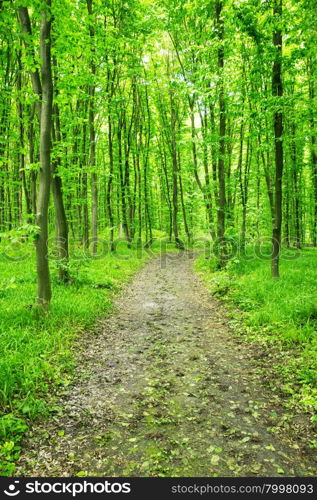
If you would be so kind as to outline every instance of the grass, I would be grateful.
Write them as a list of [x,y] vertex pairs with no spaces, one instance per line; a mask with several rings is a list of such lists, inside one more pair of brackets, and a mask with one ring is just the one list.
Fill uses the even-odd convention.
[[[135,249],[128,250],[124,244],[120,244],[116,255],[106,254],[95,259],[85,257],[78,248],[73,248],[70,271],[74,282],[70,286],[59,284],[56,279],[57,274],[56,265],[51,263],[53,282],[53,298],[51,312],[44,318],[38,318],[32,307],[36,291],[36,279],[33,246],[26,243],[21,247],[9,252],[0,247],[0,475],[10,475],[14,474],[14,464],[20,453],[19,443],[32,419],[45,415],[52,409],[49,395],[53,389],[61,391],[72,382],[73,359],[72,348],[75,339],[83,335],[89,335],[98,317],[104,316],[111,311],[113,297],[151,255],[153,249],[141,253]],[[291,251],[285,251],[281,263],[281,277],[278,281],[270,278],[270,262],[255,257],[254,249],[249,248],[245,256],[231,259],[223,272],[216,271],[216,261],[202,254],[196,261],[196,267],[213,294],[240,308],[239,321],[243,320],[243,333],[249,339],[264,343],[277,351],[280,362],[277,367],[285,381],[283,388],[302,404],[317,410],[317,253],[316,249],[304,249],[295,259]],[[156,241],[152,253],[158,253],[160,245]],[[16,259],[20,255],[27,255],[23,260]]]
[[[107,254],[99,258],[85,258],[75,249],[72,256],[71,273],[73,280],[72,285],[62,285],[57,282],[54,261],[51,265],[53,278],[53,299],[50,313],[44,318],[38,318],[32,307],[36,292],[36,281],[33,245],[27,243],[21,248],[0,253],[0,475],[11,475],[14,471],[14,461],[18,458],[20,450],[19,443],[30,420],[45,414],[49,411],[47,403],[52,386],[62,388],[70,384],[73,365],[72,344],[78,335],[88,335],[97,318],[105,315],[111,310],[113,294],[119,291],[124,283],[137,271],[148,258],[148,254],[139,255],[135,249],[129,250],[122,243],[116,255]],[[25,256],[22,260],[15,260],[19,254]]]
[[282,389],[292,395],[291,401],[300,403],[310,409],[317,410],[317,267],[317,250],[312,248],[297,252],[293,250],[284,250],[281,261],[281,277],[277,280],[270,277],[270,261],[256,256],[257,250],[249,247],[244,255],[230,260],[224,270],[216,271],[216,260],[202,255],[196,260],[196,269],[214,295],[222,298],[240,310],[238,324],[242,319],[244,335],[249,339],[265,344],[277,351],[277,369],[282,376],[283,384]]

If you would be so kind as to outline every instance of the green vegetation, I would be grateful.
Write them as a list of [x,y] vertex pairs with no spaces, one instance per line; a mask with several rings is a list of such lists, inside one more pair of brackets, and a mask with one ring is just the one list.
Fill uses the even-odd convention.
[[[272,278],[268,272],[267,259],[257,258],[255,248],[247,248],[244,257],[233,258],[221,272],[216,270],[217,262],[215,258],[207,259],[205,254],[200,256],[195,267],[213,294],[238,307],[242,314],[238,314],[238,324],[242,322],[244,326],[242,333],[249,339],[268,344],[273,351],[277,350],[276,362],[278,370],[283,376],[283,389],[293,396],[293,401],[298,400],[303,404],[317,410],[317,291],[316,287],[317,273],[316,261],[317,253],[315,249],[304,249],[300,251],[284,249],[281,263],[282,277],[277,281]],[[271,253],[266,248],[266,254]]]
[[[82,252],[73,256],[73,284],[54,283],[55,291],[54,306],[45,318],[38,316],[37,311],[33,310],[35,277],[33,259],[29,258],[20,262],[12,262],[2,256],[0,263],[1,285],[0,293],[1,311],[0,337],[0,416],[0,469],[2,474],[11,474],[15,467],[11,462],[19,456],[19,441],[27,427],[26,420],[45,414],[48,409],[45,403],[48,392],[68,385],[71,380],[73,358],[71,348],[75,338],[83,332],[87,335],[99,316],[104,316],[111,310],[113,293],[118,292],[131,275],[139,269],[148,256],[144,251],[142,256],[135,250],[126,250],[126,244],[121,242],[116,255],[110,254],[94,259],[85,258]],[[25,253],[31,248],[24,248]]]
[[279,256],[282,239],[286,245],[304,246],[307,242],[317,246],[317,184],[316,85],[317,79],[315,14],[316,0],[214,0],[118,1],[28,0],[22,3],[17,0],[0,4],[1,51],[0,56],[0,233],[7,236],[26,223],[35,243],[37,282],[36,306],[45,313],[54,297],[47,254],[51,251],[51,236],[55,231],[59,281],[72,280],[69,247],[73,239],[97,253],[100,236],[107,233],[110,249],[116,236],[123,236],[129,245],[137,240],[149,245],[155,230],[163,231],[178,247],[202,233],[218,241],[218,266],[222,267],[226,259],[226,238],[231,231],[239,233],[242,247],[249,236],[272,236],[271,273],[279,278]]
[[[317,301],[315,250],[304,249],[309,245],[317,248],[317,48],[316,0],[0,0],[0,253],[0,402],[3,415],[0,431],[4,443],[0,455],[8,474],[27,420],[45,412],[45,397],[50,387],[68,385],[72,366],[71,348],[75,335],[90,328],[99,316],[110,310],[112,294],[142,263],[159,234],[176,248],[195,247],[199,236],[217,248],[216,256],[196,264],[217,296],[226,296],[241,308],[248,335],[279,348],[284,360],[279,364],[289,393],[296,384],[298,397],[307,405],[315,406]],[[249,240],[255,242],[264,237],[270,240],[266,261],[250,258],[250,247],[245,257],[227,260],[231,237],[243,253]],[[116,258],[116,240],[124,241],[119,248],[129,259]],[[296,259],[289,259],[294,247],[300,256]]]

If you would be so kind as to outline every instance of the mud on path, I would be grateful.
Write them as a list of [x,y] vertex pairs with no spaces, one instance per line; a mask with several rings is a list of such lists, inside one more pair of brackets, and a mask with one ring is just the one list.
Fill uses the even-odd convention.
[[24,449],[16,474],[28,476],[70,476],[78,474],[109,476],[250,476],[317,475],[317,465],[312,455],[288,425],[282,425],[285,411],[278,398],[263,384],[262,369],[265,360],[258,364],[259,353],[252,345],[239,341],[229,328],[225,308],[209,294],[192,269],[192,260],[187,256],[167,261],[163,269],[159,258],[151,261],[136,277],[117,301],[115,312],[102,322],[98,331],[83,338],[76,348],[78,352],[77,383],[60,403],[63,409],[63,414],[34,426],[24,442]]

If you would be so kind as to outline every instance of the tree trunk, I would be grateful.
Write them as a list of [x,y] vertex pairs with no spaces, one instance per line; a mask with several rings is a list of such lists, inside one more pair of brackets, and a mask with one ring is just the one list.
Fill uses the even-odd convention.
[[40,35],[40,49],[42,92],[40,134],[40,164],[39,187],[37,206],[36,223],[39,227],[39,232],[36,242],[36,254],[38,285],[37,304],[39,308],[45,312],[49,310],[51,295],[51,289],[48,254],[48,210],[50,190],[51,174],[51,135],[52,105],[53,87],[51,65],[51,24],[52,20],[50,10],[51,0],[45,0],[45,5],[42,17]]
[[298,157],[296,143],[296,125],[294,122],[292,125],[292,135],[291,152],[291,156],[293,168],[292,176],[293,178],[295,214],[294,212],[295,224],[295,244],[296,248],[301,248],[301,228],[300,205],[301,201],[300,190],[300,171],[298,165]]
[[169,211],[169,241],[172,241],[173,223],[173,214],[172,203],[170,193],[170,188],[167,169],[167,164],[166,153],[163,140],[162,138],[162,149],[160,146],[160,153],[162,169],[163,169],[166,188],[166,199]]
[[108,102],[108,136],[109,158],[109,176],[107,186],[107,193],[106,204],[110,227],[110,251],[112,252],[114,249],[114,221],[112,207],[112,193],[113,175],[114,169],[113,146],[113,140],[112,123],[112,119],[110,105]]
[[[281,242],[282,212],[282,187],[283,165],[283,114],[281,108],[281,99],[283,95],[282,70],[282,32],[280,26],[277,25],[274,30],[273,39],[273,43],[275,50],[275,59],[273,64],[272,79],[272,95],[275,99],[276,103],[276,108],[274,114],[274,127],[275,149],[275,195],[274,216],[272,238],[272,277],[279,278],[279,266]],[[282,14],[282,0],[274,0],[274,4],[273,11],[275,19],[281,22]]]
[[311,110],[310,117],[311,144],[311,160],[312,176],[314,205],[313,216],[313,244],[315,248],[317,245],[317,145],[315,125],[314,105],[315,97],[315,91],[313,75],[313,58],[310,58],[309,63],[309,94]]
[[122,226],[126,241],[127,241],[129,245],[129,234],[127,218],[126,192],[125,177],[123,164],[122,141],[122,137],[123,123],[120,118],[117,131],[118,155],[118,162],[120,178],[121,196],[121,200],[122,222]]
[[[31,166],[30,179],[30,194],[32,210],[32,214],[35,221],[36,211],[36,189],[37,173],[34,169],[35,152],[34,131],[34,126],[33,121],[35,110],[35,105],[33,105],[31,115],[29,119],[28,133],[29,149],[29,161]],[[36,151],[36,155],[38,154]]]
[[24,140],[24,128],[22,96],[21,94],[22,90],[22,73],[21,54],[21,50],[18,53],[18,69],[19,67],[17,82],[17,89],[19,93],[17,105],[18,109],[19,123],[19,130],[20,152],[19,154],[20,158],[20,162],[19,169],[21,176],[26,208],[27,218],[28,223],[32,223],[32,207],[31,200],[26,178],[25,169],[25,163]]
[[202,125],[203,147],[203,160],[205,180],[205,184],[203,192],[206,205],[207,216],[208,220],[209,230],[211,236],[214,241],[216,237],[214,226],[212,194],[210,178],[208,163],[208,158],[207,135],[208,125],[207,114],[207,110],[205,107],[205,117],[201,112],[200,115]]
[[182,177],[181,172],[181,158],[179,150],[178,153],[178,166],[179,178],[180,198],[181,204],[183,217],[185,233],[186,233],[188,243],[190,244],[191,240],[191,236],[188,224],[187,217],[186,208],[184,198],[184,194]]
[[[70,279],[68,266],[69,262],[69,251],[68,230],[68,226],[65,209],[63,198],[62,181],[57,168],[60,166],[60,158],[58,155],[52,165],[52,188],[55,210],[56,232],[56,241],[58,253],[58,265],[59,281],[67,283]],[[53,120],[52,125],[52,130],[53,140],[59,143],[61,142],[61,138],[59,118],[59,112],[57,104],[55,106],[55,112],[56,128]]]
[[[83,213],[83,245],[86,250],[89,246],[89,225],[88,202],[88,183],[87,172],[83,170],[82,175],[82,191]],[[87,127],[84,121],[82,128],[82,135],[83,139],[82,144],[81,158],[82,158],[83,165],[87,166],[87,161],[86,159],[88,155],[87,150]]]
[[170,96],[171,118],[171,143],[172,165],[172,187],[173,185],[172,194],[173,216],[173,230],[176,247],[179,248],[182,246],[179,238],[178,217],[178,167],[177,156],[176,133],[176,122],[177,118],[176,114],[175,101],[173,91],[174,90],[170,89]]
[[[95,82],[89,87],[89,127],[90,149],[90,166],[92,171],[91,176],[91,186],[92,208],[92,253],[94,256],[97,252],[98,242],[98,190],[97,173],[95,172],[96,164],[96,144],[95,121]],[[92,10],[93,0],[87,0],[87,9],[90,17],[89,24],[89,33],[91,40],[92,47],[91,66],[90,64],[92,77],[94,78],[96,73],[96,66],[94,60],[95,49],[94,46],[94,38],[95,34],[92,16]]]
[[223,3],[222,0],[216,0],[216,25],[218,33],[219,48],[218,49],[218,61],[219,83],[219,144],[218,167],[218,192],[217,233],[219,248],[219,268],[225,266],[226,256],[225,233],[226,205],[226,194],[225,171],[225,163],[226,143],[225,139],[226,133],[226,107],[224,93],[224,77],[223,73],[224,69],[224,22],[222,16]]
[[150,247],[153,241],[153,237],[152,220],[150,207],[149,192],[151,193],[150,183],[148,181],[148,172],[149,156],[151,133],[151,116],[147,88],[145,88],[145,99],[147,118],[147,124],[146,135],[145,148],[144,165],[143,169],[144,185],[144,199],[145,217],[147,237],[146,240],[146,247]]

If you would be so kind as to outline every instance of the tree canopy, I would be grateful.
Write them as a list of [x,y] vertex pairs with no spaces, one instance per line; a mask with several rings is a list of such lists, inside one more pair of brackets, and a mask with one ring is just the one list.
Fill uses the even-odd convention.
[[53,246],[58,256],[60,281],[69,281],[69,239],[97,254],[101,239],[106,240],[111,252],[117,238],[124,238],[128,245],[149,245],[158,234],[164,234],[180,248],[204,235],[212,241],[222,268],[227,260],[229,240],[241,250],[259,238],[272,238],[272,275],[279,277],[279,255],[281,246],[317,245],[316,57],[315,0],[172,0],[119,0],[33,0],[21,2],[13,0],[0,3],[0,229],[2,238],[9,238],[18,227],[25,237],[33,236],[36,244],[39,306],[45,309],[50,304],[51,292],[48,254]]

